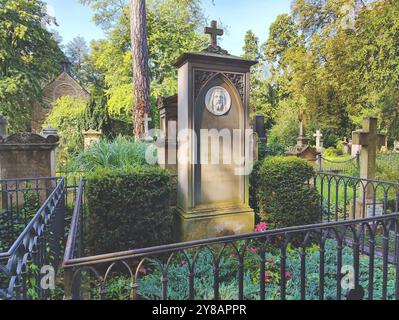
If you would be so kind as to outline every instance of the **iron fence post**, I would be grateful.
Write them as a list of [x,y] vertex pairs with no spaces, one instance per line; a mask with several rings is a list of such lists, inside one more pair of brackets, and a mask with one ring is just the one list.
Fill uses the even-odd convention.
[[73,280],[73,272],[72,268],[64,268],[64,293],[63,300],[72,300],[73,298],[72,292]]

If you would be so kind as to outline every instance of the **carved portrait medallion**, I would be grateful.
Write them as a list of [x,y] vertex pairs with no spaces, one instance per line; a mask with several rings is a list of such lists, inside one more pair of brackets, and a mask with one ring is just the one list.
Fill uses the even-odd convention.
[[231,99],[230,95],[226,89],[220,86],[217,86],[210,88],[205,97],[205,103],[208,111],[217,116],[222,116],[229,112],[231,107]]

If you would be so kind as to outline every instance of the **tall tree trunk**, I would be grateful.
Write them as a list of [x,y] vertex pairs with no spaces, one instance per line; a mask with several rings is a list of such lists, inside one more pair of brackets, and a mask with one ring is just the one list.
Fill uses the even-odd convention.
[[144,116],[150,112],[150,102],[149,98],[150,94],[150,86],[148,64],[148,51],[146,25],[146,7],[145,0],[129,0],[130,19],[131,31],[132,53],[133,62],[134,94],[134,112],[133,116],[134,134],[136,140],[140,139],[144,132]]

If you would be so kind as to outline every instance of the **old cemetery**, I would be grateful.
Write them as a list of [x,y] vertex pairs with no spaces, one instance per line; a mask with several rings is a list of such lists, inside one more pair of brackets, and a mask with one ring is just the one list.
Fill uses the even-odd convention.
[[[372,116],[365,114],[341,132],[336,127],[329,110],[312,111],[309,100],[288,109],[281,102],[279,116],[266,112],[274,106],[270,103],[262,109],[256,105],[262,101],[254,81],[265,66],[259,58],[249,55],[236,56],[221,47],[219,41],[224,32],[214,20],[202,35],[182,23],[172,9],[182,10],[193,19],[191,7],[165,0],[148,8],[150,68],[154,77],[163,78],[169,85],[151,79],[151,108],[122,115],[124,99],[139,99],[128,94],[131,82],[114,91],[112,81],[119,81],[131,73],[131,69],[116,72],[109,65],[130,59],[130,55],[118,55],[116,47],[130,48],[130,42],[119,45],[121,25],[108,35],[108,45],[103,51],[101,42],[91,44],[94,53],[86,63],[111,52],[91,66],[98,69],[85,88],[74,73],[68,60],[63,59],[63,71],[43,88],[43,99],[36,101],[30,130],[21,130],[7,111],[0,121],[0,300],[399,300],[399,145],[395,139],[395,125],[388,126],[379,113]],[[168,50],[156,41],[169,35],[153,33],[172,19],[170,29],[179,22],[190,38],[178,43],[166,62],[152,51],[155,42],[159,51]],[[274,97],[295,96],[282,84]],[[277,68],[270,74],[274,76],[289,71]],[[103,91],[93,85],[105,80]],[[272,36],[265,50],[275,43]],[[290,53],[306,51],[305,46]],[[134,65],[133,76],[138,78],[137,71]],[[278,17],[280,22],[290,15]],[[183,36],[179,28],[175,35]]]

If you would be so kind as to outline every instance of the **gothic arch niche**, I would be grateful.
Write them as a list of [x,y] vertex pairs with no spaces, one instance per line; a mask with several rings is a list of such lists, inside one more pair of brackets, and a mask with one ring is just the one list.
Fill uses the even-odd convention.
[[61,83],[55,87],[53,93],[53,97],[54,101],[63,96],[71,96],[75,97],[79,95],[78,94],[77,89],[72,86],[71,84],[65,83]]
[[[196,122],[194,126],[197,137],[197,161],[194,172],[196,183],[194,187],[195,191],[194,199],[195,205],[208,205],[217,203],[224,204],[241,204],[245,202],[243,193],[244,183],[243,177],[235,174],[235,170],[240,167],[235,161],[233,154],[238,152],[244,158],[244,134],[245,122],[242,98],[236,87],[227,76],[221,73],[215,73],[203,86],[199,92],[195,102],[195,116]],[[214,87],[221,87],[230,95],[231,105],[225,113],[221,114],[214,114],[206,107],[206,97],[208,92]],[[217,139],[219,143],[219,158],[218,164],[212,163],[212,155],[217,157],[215,150],[216,145],[209,137],[201,136],[201,129],[208,130],[216,129],[219,135]],[[240,129],[240,134],[233,140],[233,129]],[[207,148],[208,152],[204,149]]]

